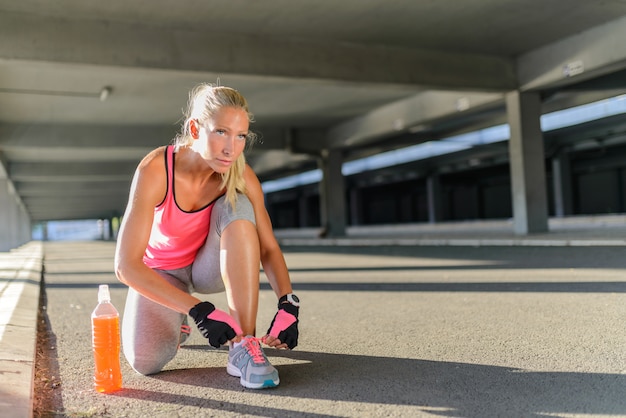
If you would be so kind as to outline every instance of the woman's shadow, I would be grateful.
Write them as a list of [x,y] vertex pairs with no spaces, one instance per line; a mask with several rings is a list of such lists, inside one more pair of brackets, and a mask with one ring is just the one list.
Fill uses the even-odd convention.
[[[626,415],[626,375],[603,373],[529,371],[519,369],[487,365],[373,356],[320,353],[315,352],[266,350],[267,357],[279,359],[276,363],[281,377],[281,385],[274,390],[261,392],[272,396],[406,406],[415,406],[427,412],[444,416],[531,416],[535,417],[567,414]],[[152,377],[156,379],[181,384],[227,390],[240,390],[238,381],[224,378],[223,367],[168,370]],[[278,408],[262,408],[251,406],[244,412],[279,417],[285,410]],[[200,399],[191,397],[187,402],[179,396],[173,396],[171,402],[197,405]],[[206,350],[206,346],[185,346],[189,350]],[[242,404],[232,404],[232,411],[242,412]],[[119,393],[123,396],[146,398],[147,394],[137,395]],[[158,393],[158,399],[163,402],[163,393]],[[220,408],[230,409],[222,402]]]

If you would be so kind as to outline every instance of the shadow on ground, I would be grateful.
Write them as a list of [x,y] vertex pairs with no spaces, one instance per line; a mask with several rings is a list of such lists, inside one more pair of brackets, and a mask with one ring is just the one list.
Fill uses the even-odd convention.
[[[374,266],[366,265],[365,269],[399,269],[434,270],[517,269],[588,268],[603,268],[626,269],[626,257],[623,257],[625,247],[585,247],[516,246],[510,247],[495,247],[483,246],[477,247],[397,246],[381,246],[336,246],[284,247],[283,252],[287,255],[291,253],[315,253],[336,255],[379,256],[394,258],[399,257],[416,259],[415,265],[392,266],[386,265]],[[464,260],[473,262],[465,264],[461,263],[452,265],[446,264],[432,265],[418,260]],[[290,268],[290,271],[334,271],[337,267],[321,266],[316,266],[312,268]]]
[[[295,364],[278,366],[281,377],[281,386],[275,389],[254,392],[274,396],[279,396],[297,399],[328,400],[332,401],[416,406],[426,411],[443,416],[467,417],[488,416],[515,416],[538,417],[566,414],[626,415],[626,400],[622,391],[626,386],[626,375],[620,374],[530,371],[487,365],[409,359],[294,351],[289,353],[268,350],[269,357],[284,357],[294,360]],[[288,411],[281,409],[238,404],[190,396],[171,395],[161,392],[132,389],[127,389],[116,394],[117,396],[223,410],[253,415],[284,416]],[[224,374],[223,367],[171,370],[155,375],[155,379],[180,384],[228,390],[241,391],[236,381]],[[187,349],[206,349],[205,346],[188,346]],[[313,414],[309,416],[329,416]]]

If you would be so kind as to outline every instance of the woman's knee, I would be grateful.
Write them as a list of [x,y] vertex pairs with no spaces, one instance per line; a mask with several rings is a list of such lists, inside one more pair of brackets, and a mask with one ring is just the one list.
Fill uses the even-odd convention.
[[146,361],[146,359],[137,358],[132,360],[128,359],[129,364],[132,368],[134,370],[138,373],[142,375],[146,376],[159,373],[165,365],[165,363],[155,363],[151,361]]
[[232,207],[225,197],[220,198],[213,209],[212,218],[212,227],[217,228],[217,234],[220,235],[233,221],[242,220],[246,220],[256,227],[256,221],[254,213],[254,209],[251,202],[247,196],[243,194],[239,194],[235,207]]
[[144,375],[152,375],[160,372],[168,362],[172,360],[176,352],[171,353],[170,350],[155,352],[151,352],[147,350],[132,350],[124,349],[124,354],[130,366],[138,373]]
[[132,368],[139,373],[145,375],[157,373],[176,355],[180,338],[181,325],[185,316],[147,299],[131,289],[129,291],[121,327],[121,336],[124,355]]

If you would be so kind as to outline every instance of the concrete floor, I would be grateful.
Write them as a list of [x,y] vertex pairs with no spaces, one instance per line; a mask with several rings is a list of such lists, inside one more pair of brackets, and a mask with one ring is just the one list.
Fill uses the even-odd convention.
[[[50,370],[60,385],[52,391],[55,416],[168,417],[254,416],[361,417],[457,416],[462,417],[626,416],[626,249],[619,246],[340,246],[285,246],[285,253],[295,290],[302,300],[300,345],[292,352],[265,351],[282,377],[279,388],[259,391],[245,389],[225,372],[227,351],[210,349],[197,330],[162,374],[146,377],[135,374],[123,360],[124,390],[110,395],[96,394],[92,388],[93,361],[90,346],[90,313],[96,303],[98,283],[111,284],[113,302],[122,313],[127,289],[118,284],[112,272],[113,242],[76,243],[53,242],[45,244],[45,298],[51,338],[49,344]],[[266,330],[275,310],[275,298],[262,274],[258,331]],[[224,295],[213,295],[210,300],[225,310]]]

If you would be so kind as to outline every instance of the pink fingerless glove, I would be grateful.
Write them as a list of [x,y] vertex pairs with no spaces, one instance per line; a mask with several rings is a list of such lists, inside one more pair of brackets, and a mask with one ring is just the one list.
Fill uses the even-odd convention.
[[234,318],[227,313],[219,309],[215,309],[212,313],[207,316],[207,319],[228,324],[234,331],[236,335],[242,335],[243,333],[238,323],[234,319]]
[[239,335],[243,334],[242,330],[235,320],[225,312],[215,308],[210,302],[200,302],[191,309],[189,314],[194,320],[198,328],[204,337],[208,339],[211,346],[218,348],[223,344]]
[[281,342],[286,344],[291,350],[297,346],[299,332],[298,331],[298,316],[299,308],[289,303],[280,303],[278,312],[277,312],[269,328],[267,333],[274,338],[278,338]]

